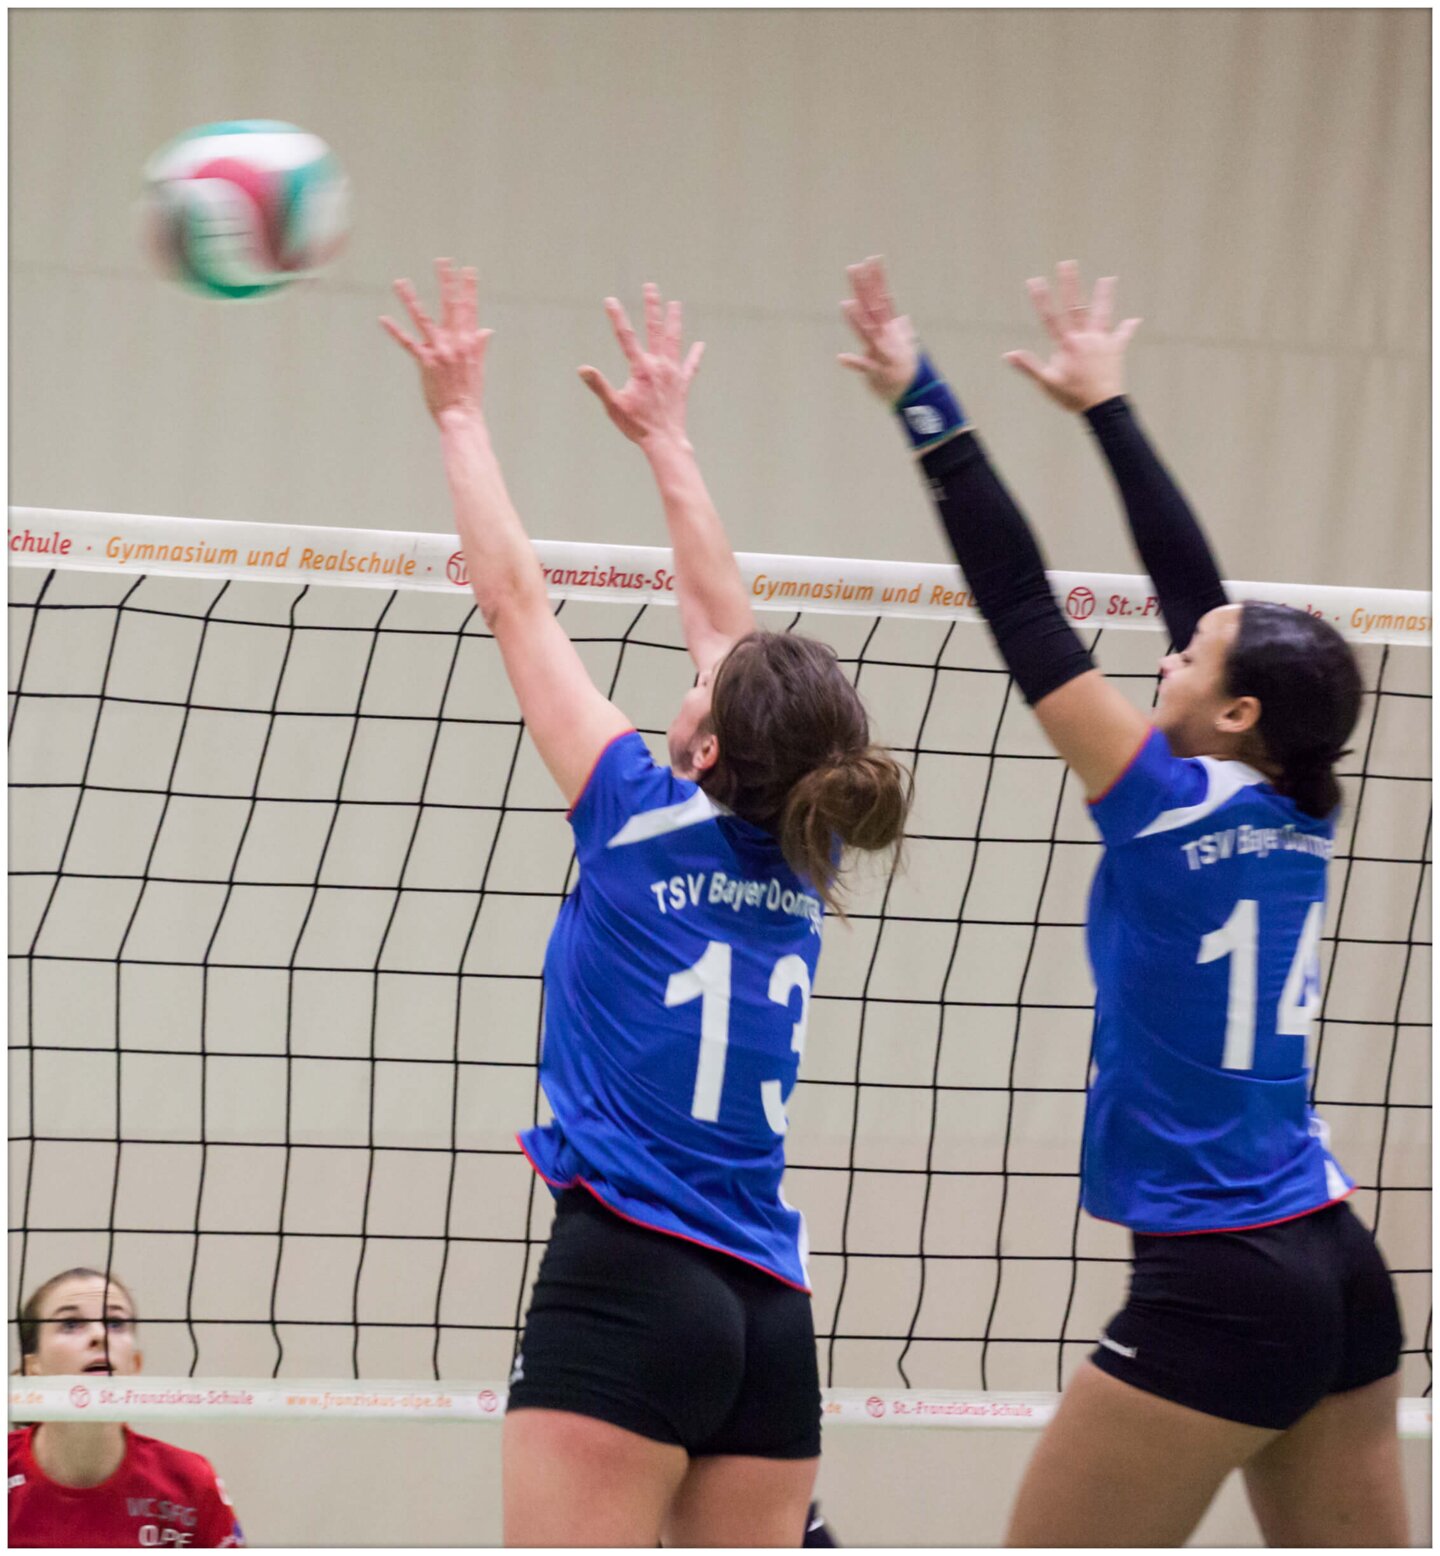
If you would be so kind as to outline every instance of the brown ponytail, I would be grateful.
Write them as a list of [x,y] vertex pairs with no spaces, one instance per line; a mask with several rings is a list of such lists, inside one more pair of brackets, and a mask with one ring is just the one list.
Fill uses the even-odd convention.
[[756,632],[739,641],[721,663],[714,678],[709,723],[719,742],[719,758],[700,780],[709,795],[745,819],[774,832],[790,867],[812,885],[830,910],[842,913],[839,886],[842,850],[882,851],[899,844],[914,789],[911,775],[882,748],[871,743],[866,710],[828,645],[798,635]]
[[779,822],[778,837],[787,861],[796,872],[812,882],[830,910],[843,913],[837,895],[837,840],[846,849],[881,851],[899,843],[911,800],[914,779],[882,747],[870,746],[804,773],[792,786]]

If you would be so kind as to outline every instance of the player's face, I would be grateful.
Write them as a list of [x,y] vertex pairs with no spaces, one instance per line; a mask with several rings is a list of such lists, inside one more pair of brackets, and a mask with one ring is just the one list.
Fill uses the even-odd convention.
[[717,665],[702,671],[683,699],[678,713],[666,734],[670,764],[677,776],[693,779],[713,763],[716,744],[714,734],[701,736],[699,730],[711,711],[711,688]]
[[1241,605],[1227,605],[1211,611],[1201,619],[1189,644],[1183,651],[1165,656],[1160,663],[1162,679],[1154,721],[1168,739],[1173,751],[1180,756],[1229,753],[1222,718],[1235,702],[1226,689],[1226,660],[1240,624]]
[[47,1296],[41,1312],[37,1351],[25,1357],[25,1372],[43,1375],[93,1373],[133,1374],[139,1372],[142,1358],[136,1343],[136,1325],[131,1303],[123,1290],[96,1277],[74,1277],[57,1285]]

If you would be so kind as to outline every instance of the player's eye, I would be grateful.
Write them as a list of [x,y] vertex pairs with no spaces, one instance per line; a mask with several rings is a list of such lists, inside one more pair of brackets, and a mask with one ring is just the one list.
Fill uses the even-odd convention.
[[67,1317],[57,1321],[62,1334],[73,1334],[83,1327],[85,1321],[77,1317]]
[[114,1333],[128,1333],[132,1320],[127,1317],[112,1316],[105,1319],[105,1325],[108,1330]]

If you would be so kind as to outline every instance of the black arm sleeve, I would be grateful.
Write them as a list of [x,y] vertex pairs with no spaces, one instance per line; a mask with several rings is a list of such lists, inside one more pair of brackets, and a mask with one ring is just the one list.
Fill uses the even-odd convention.
[[1057,604],[1046,577],[1042,556],[1022,514],[989,463],[982,444],[972,431],[965,431],[923,454],[921,463],[952,548],[1009,669],[1027,702],[1032,704],[1093,667],[1090,656]]
[[1084,412],[1106,458],[1124,504],[1131,533],[1142,563],[1153,582],[1166,625],[1177,649],[1187,646],[1202,615],[1228,602],[1214,557],[1196,518],[1173,479],[1155,453],[1124,396],[1117,396]]

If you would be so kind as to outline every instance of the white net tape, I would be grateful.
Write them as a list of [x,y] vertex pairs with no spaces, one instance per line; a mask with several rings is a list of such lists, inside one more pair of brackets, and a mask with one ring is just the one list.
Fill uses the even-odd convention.
[[[507,1396],[504,1386],[456,1382],[437,1386],[409,1381],[369,1381],[348,1385],[331,1380],[144,1378],[98,1385],[94,1377],[54,1377],[19,1380],[10,1387],[11,1420],[139,1421],[172,1419],[225,1420],[347,1419],[434,1422],[497,1422],[503,1417]],[[1043,1428],[1053,1416],[1060,1396],[1042,1392],[1010,1394],[952,1391],[826,1389],[823,1394],[824,1425],[1033,1430]],[[1430,1437],[1433,1427],[1429,1399],[1401,1400],[1397,1420],[1403,1437]]]
[[[423,533],[282,527],[275,525],[11,507],[9,546],[12,564],[139,574],[456,592],[469,586],[457,537]],[[740,553],[737,561],[756,608],[906,618],[979,621],[980,616],[955,566]],[[536,541],[552,598],[643,604],[674,604],[674,574],[668,549]],[[1227,586],[1233,598],[1261,599],[1322,613],[1353,641],[1429,644],[1432,622],[1429,592],[1234,581]],[[1048,574],[1071,619],[1097,627],[1155,630],[1160,609],[1147,579],[1126,575],[1054,571]]]

